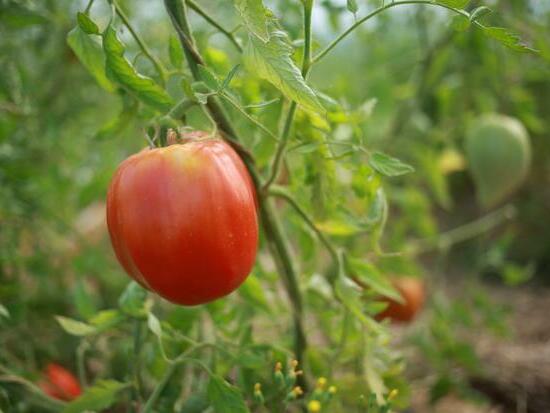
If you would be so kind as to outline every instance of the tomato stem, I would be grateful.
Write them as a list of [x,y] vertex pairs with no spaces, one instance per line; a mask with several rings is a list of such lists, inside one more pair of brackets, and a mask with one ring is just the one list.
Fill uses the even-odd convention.
[[[238,151],[252,178],[257,193],[261,220],[271,252],[279,270],[292,307],[294,328],[294,351],[297,359],[304,365],[304,355],[307,347],[307,343],[303,321],[303,313],[302,298],[299,288],[297,274],[283,230],[272,207],[271,202],[262,190],[262,179],[255,166],[253,158]],[[196,65],[205,63],[198,50],[194,47],[194,42],[192,34],[187,18],[184,0],[165,0],[165,6],[178,34],[193,76],[197,80],[201,79]],[[209,97],[206,105],[212,117],[218,125],[220,131],[224,133],[229,142],[239,142],[238,135],[229,120],[223,108],[214,97]],[[304,375],[300,376],[301,384],[304,388],[306,383]]]

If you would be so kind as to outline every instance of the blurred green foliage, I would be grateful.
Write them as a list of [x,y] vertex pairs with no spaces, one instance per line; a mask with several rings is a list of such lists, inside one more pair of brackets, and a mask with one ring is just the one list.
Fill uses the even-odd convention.
[[[502,0],[484,2],[496,11],[484,20],[519,32],[539,54],[512,52],[474,27],[461,32],[447,13],[425,7],[407,6],[383,14],[359,28],[311,71],[310,81],[327,111],[327,117],[299,110],[285,163],[288,174],[284,183],[327,235],[347,248],[354,257],[370,258],[373,252],[392,253],[477,218],[485,212],[476,204],[474,186],[464,162],[464,137],[469,126],[480,114],[496,112],[519,118],[527,127],[533,147],[533,165],[526,183],[511,199],[519,214],[497,237],[493,231],[454,250],[450,262],[464,273],[494,272],[513,285],[535,274],[542,280],[550,268],[550,189],[550,7],[537,1]],[[105,195],[109,180],[119,161],[148,144],[146,139],[164,119],[127,90],[91,75],[67,43],[67,34],[77,26],[76,13],[85,9],[85,2],[0,0],[0,302],[9,316],[0,315],[0,363],[35,381],[46,361],[53,359],[76,369],[76,354],[87,352],[88,377],[126,380],[132,368],[131,354],[136,328],[123,321],[140,316],[126,310],[136,303],[117,302],[128,281],[112,254],[103,220]],[[387,350],[387,336],[368,334],[332,299],[324,274],[336,271],[312,231],[290,208],[280,204],[295,256],[299,257],[300,281],[311,318],[321,325],[321,345],[311,345],[307,354],[309,375],[334,377],[342,394],[332,405],[335,412],[364,407],[367,401],[357,402],[359,395],[400,388],[396,405],[406,404],[407,388],[402,378],[403,360],[400,354]],[[157,302],[167,353],[178,354],[191,346],[178,341],[179,334],[220,339],[236,357],[217,360],[222,377],[235,364],[241,367],[235,382],[253,400],[254,383],[278,379],[271,374],[276,362],[289,360],[288,306],[272,262],[263,248],[254,273],[236,295],[200,308],[178,308]],[[428,336],[420,334],[417,343],[440,375],[432,390],[434,400],[452,387],[448,375],[457,364],[466,370],[476,366],[475,354],[450,331],[450,325],[480,328],[500,327],[501,314],[480,298],[471,306],[486,314],[479,327],[461,307],[435,302]],[[182,98],[189,79],[177,41],[161,3],[142,0],[118,2],[167,71],[166,88],[174,102]],[[267,127],[277,131],[287,106],[275,88],[242,67],[231,81],[228,93],[238,96],[238,103]],[[361,17],[381,1],[347,2],[323,0],[314,8],[314,50],[318,50],[355,20],[352,11]],[[198,46],[214,74],[222,81],[241,59],[233,44],[193,13]],[[226,108],[262,172],[268,169],[276,143],[228,103]],[[445,279],[448,267],[426,260],[388,254],[378,258],[377,267],[386,274],[431,274],[437,279]],[[188,404],[204,402],[204,375],[197,366],[178,373],[188,379],[183,394],[195,393],[196,400],[180,401],[180,384],[171,382],[159,407],[177,400],[181,412]],[[415,173],[383,179],[357,146],[380,151],[415,167]],[[302,44],[300,1],[267,2],[296,46]],[[148,367],[145,387],[152,388],[168,369],[155,340],[144,343],[142,362]],[[119,30],[127,56],[140,72],[160,81],[156,68],[143,55],[127,30]],[[230,2],[213,0],[200,3],[229,29],[240,23]],[[67,335],[55,321],[56,314],[86,321],[83,331],[95,337],[83,340]],[[186,112],[187,125],[210,130],[211,122],[197,106]],[[98,0],[91,12],[101,31],[109,24],[110,8]],[[21,402],[23,396],[8,385],[14,395],[0,396],[13,411],[37,411]],[[213,375],[207,390],[230,396],[235,389]],[[112,398],[123,387],[107,381],[100,390]],[[482,2],[471,1],[470,10]],[[300,61],[299,47],[293,58]]]

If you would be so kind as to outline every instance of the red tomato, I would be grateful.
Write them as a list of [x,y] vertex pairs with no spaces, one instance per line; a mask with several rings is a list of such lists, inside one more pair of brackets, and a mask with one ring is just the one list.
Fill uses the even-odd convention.
[[81,388],[77,379],[72,373],[56,363],[49,363],[46,367],[44,380],[39,383],[40,388],[47,394],[52,397],[58,399],[68,401],[75,399],[81,394]]
[[235,151],[226,143],[219,139],[205,138],[206,132],[196,132],[187,136],[184,144],[174,144],[164,148],[146,149],[122,162],[111,181],[107,202],[107,222],[111,239],[117,258],[128,274],[144,287],[177,304],[194,305],[205,303],[227,295],[241,285],[254,265],[258,241],[258,222],[253,184],[244,164]]
[[403,304],[388,298],[384,298],[384,301],[388,303],[388,307],[382,312],[376,316],[376,320],[382,320],[388,318],[395,322],[409,322],[413,320],[423,305],[425,297],[424,286],[421,280],[417,278],[407,277],[402,277],[392,280],[393,285],[403,298],[404,302]]

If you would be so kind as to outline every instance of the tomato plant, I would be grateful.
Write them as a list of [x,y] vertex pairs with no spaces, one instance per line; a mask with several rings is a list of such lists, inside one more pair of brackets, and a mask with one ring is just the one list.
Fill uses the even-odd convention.
[[258,238],[258,229],[254,189],[243,162],[229,145],[204,133],[195,133],[183,136],[184,143],[171,145],[165,148],[147,149],[127,159],[120,165],[111,182],[107,202],[107,221],[113,246],[120,262],[128,274],[143,286],[176,303],[188,305],[201,304],[229,294],[241,284],[250,272],[255,261]]
[[[460,254],[460,271],[468,281],[488,268],[514,283],[529,278],[532,267],[510,261],[506,254],[522,225],[507,226],[503,236],[495,230],[519,214],[511,203],[489,212],[476,209],[471,174],[482,205],[489,209],[506,200],[524,206],[522,219],[531,218],[533,189],[522,185],[545,176],[544,130],[550,127],[544,113],[548,76],[534,52],[537,47],[548,60],[547,36],[540,27],[548,16],[545,6],[518,0],[487,1],[503,14],[495,14],[480,1],[455,0],[357,1],[166,0],[162,2],[109,0],[31,2],[1,0],[0,105],[0,309],[0,409],[20,413],[40,411],[219,412],[388,412],[408,407],[411,391],[404,353],[392,343],[393,326],[381,319],[410,323],[424,307],[423,323],[413,323],[403,334],[417,333],[416,347],[435,365],[421,384],[439,396],[450,391],[449,375],[456,388],[468,386],[468,377],[454,373],[477,366],[473,352],[453,328],[458,325],[498,324],[498,310],[480,296],[467,308],[449,305],[443,282],[454,254]],[[53,359],[76,366],[83,394],[62,393],[47,380],[42,385],[49,398],[35,386],[36,366]],[[538,201],[531,228],[544,232],[546,208]],[[503,113],[488,127],[475,120],[490,112]],[[533,48],[501,23],[526,32]],[[549,244],[539,241],[537,257],[544,256]],[[428,296],[423,285],[437,286]],[[391,273],[411,275],[393,280]],[[515,25],[516,15],[527,20]]]

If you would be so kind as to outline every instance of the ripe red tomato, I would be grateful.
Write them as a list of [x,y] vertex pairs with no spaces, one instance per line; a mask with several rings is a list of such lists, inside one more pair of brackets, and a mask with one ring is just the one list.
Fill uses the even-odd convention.
[[184,136],[184,144],[174,144],[164,148],[146,149],[122,162],[111,181],[107,202],[107,224],[116,256],[128,274],[144,287],[177,304],[194,305],[205,303],[229,294],[245,280],[254,265],[258,241],[258,221],[253,184],[244,164],[235,151],[223,140],[208,138],[206,132],[195,132]]
[[409,277],[401,277],[392,280],[393,285],[403,298],[404,303],[400,303],[392,299],[384,298],[384,301],[388,303],[388,307],[376,316],[376,319],[380,321],[386,318],[390,319],[394,322],[400,322],[404,323],[412,321],[420,310],[423,305],[425,298],[424,284],[420,279]]
[[40,388],[47,394],[52,397],[58,399],[68,401],[75,399],[81,394],[81,388],[77,379],[72,373],[60,365],[53,363],[49,363],[46,367],[43,380],[39,384]]

